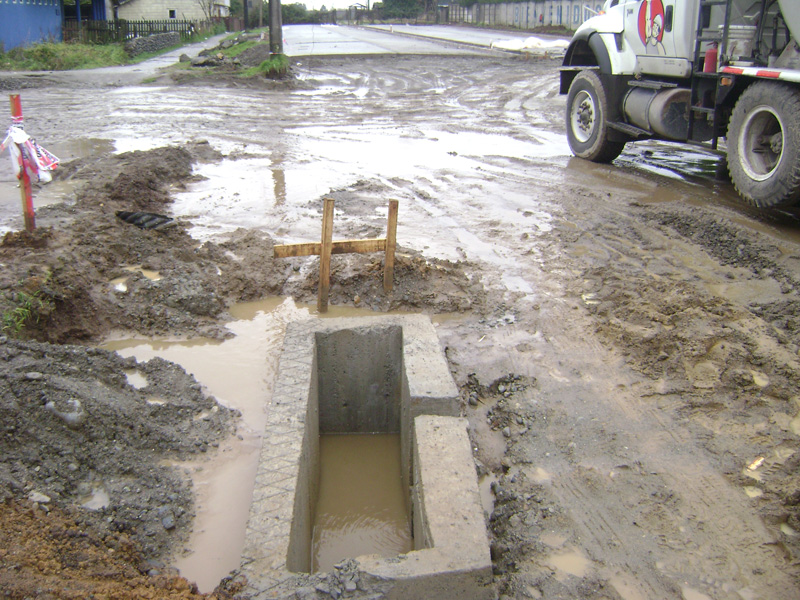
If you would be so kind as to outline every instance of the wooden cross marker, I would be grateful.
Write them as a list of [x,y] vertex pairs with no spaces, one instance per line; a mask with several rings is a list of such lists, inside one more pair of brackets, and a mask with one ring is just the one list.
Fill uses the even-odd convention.
[[384,269],[384,292],[389,293],[393,287],[394,258],[396,247],[396,234],[398,211],[398,200],[390,200],[388,213],[387,234],[385,238],[372,238],[368,239],[332,241],[334,206],[334,198],[324,198],[321,242],[287,244],[274,246],[274,258],[320,255],[320,275],[317,310],[321,313],[327,312],[330,281],[330,260],[332,254],[385,252]]

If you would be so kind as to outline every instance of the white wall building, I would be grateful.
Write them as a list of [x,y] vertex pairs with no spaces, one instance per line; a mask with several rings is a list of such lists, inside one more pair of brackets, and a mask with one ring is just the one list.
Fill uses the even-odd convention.
[[[208,18],[203,6],[210,6],[211,17],[226,17],[230,15],[230,0],[124,0],[119,4],[117,18],[134,21],[143,20],[167,20],[171,19],[195,21],[203,21]],[[109,10],[107,14],[113,14],[113,10]]]

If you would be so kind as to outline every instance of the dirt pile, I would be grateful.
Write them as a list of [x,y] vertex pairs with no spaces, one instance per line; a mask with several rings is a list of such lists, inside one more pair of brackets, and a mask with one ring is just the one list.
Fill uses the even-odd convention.
[[[26,497],[47,512],[53,507],[64,510],[85,506],[83,519],[109,531],[127,535],[153,560],[165,559],[176,544],[185,540],[193,514],[193,497],[189,477],[165,462],[178,461],[206,452],[235,431],[236,414],[204,395],[196,381],[176,365],[156,358],[144,364],[102,350],[73,346],[14,341],[4,338],[0,351],[0,414],[4,428],[0,448],[4,461],[0,465],[0,501]],[[128,374],[142,377],[140,389],[128,384]]]
[[190,583],[160,567],[157,561],[145,561],[127,534],[110,531],[98,525],[80,512],[59,507],[33,506],[26,502],[11,501],[0,504],[0,561],[4,565],[0,570],[0,586],[4,598],[26,598],[35,597],[44,600],[59,598],[79,600],[92,597],[113,599],[140,598],[158,598],[177,600],[207,597],[198,593]]

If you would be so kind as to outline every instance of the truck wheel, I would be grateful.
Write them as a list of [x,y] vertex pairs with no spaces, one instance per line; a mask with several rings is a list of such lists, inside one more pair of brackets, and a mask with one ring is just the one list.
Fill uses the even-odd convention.
[[758,82],[749,86],[738,99],[729,123],[727,142],[728,146],[728,162],[731,179],[740,195],[748,202],[757,207],[764,208],[793,205],[800,199],[800,93],[785,84],[766,82]]
[[605,90],[598,74],[590,70],[583,70],[576,75],[569,88],[566,111],[567,138],[571,149],[576,156],[596,162],[603,163],[610,162],[620,155],[625,143],[608,140],[608,125],[607,121],[608,101]]

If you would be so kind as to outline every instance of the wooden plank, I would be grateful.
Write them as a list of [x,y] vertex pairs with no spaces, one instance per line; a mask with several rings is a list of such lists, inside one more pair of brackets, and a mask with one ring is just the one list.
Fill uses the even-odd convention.
[[398,214],[398,200],[391,200],[389,204],[387,231],[385,250],[384,277],[384,292],[387,293],[393,289],[393,282],[396,244],[396,234]]
[[325,197],[324,202],[321,244],[319,272],[320,276],[317,312],[323,313],[327,312],[330,280],[330,265],[332,245],[332,237],[334,206],[334,199]]
[[[333,241],[331,244],[331,254],[360,253],[381,252],[386,250],[386,238],[370,238],[361,240],[347,240]],[[274,246],[274,258],[280,258],[319,255],[321,254],[321,244],[317,242],[311,242],[307,243],[301,243],[278,245]]]

